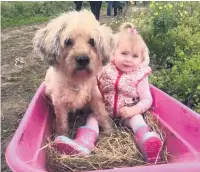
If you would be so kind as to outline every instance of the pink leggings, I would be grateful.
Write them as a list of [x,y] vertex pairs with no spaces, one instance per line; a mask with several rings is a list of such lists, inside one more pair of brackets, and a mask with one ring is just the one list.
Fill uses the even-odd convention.
[[[140,127],[147,126],[146,122],[144,120],[142,115],[140,114],[136,114],[138,115],[135,115],[132,117],[125,119],[124,122],[125,126],[126,126],[132,129],[132,130],[135,134],[136,132]],[[89,117],[88,117],[86,122],[86,126],[94,130],[98,133],[99,133],[99,127],[98,122],[94,116],[93,115],[89,115]]]

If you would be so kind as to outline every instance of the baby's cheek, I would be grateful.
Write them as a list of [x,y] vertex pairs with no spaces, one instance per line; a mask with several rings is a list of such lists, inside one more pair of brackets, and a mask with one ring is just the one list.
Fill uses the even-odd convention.
[[135,66],[137,66],[141,64],[142,63],[142,59],[140,58],[136,59],[134,62]]

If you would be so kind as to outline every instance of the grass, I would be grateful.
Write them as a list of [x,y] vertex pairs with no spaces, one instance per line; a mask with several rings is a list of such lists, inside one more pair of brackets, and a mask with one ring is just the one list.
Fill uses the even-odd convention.
[[[6,28],[20,26],[31,24],[40,23],[47,21],[62,13],[66,12],[70,10],[74,9],[75,5],[72,1],[59,1],[49,2],[45,1],[43,2],[2,2],[1,5],[1,28]],[[82,8],[86,9],[90,9],[90,7],[89,3],[85,1],[83,4]],[[102,5],[101,9],[106,8],[106,2],[103,2]]]
[[44,22],[60,14],[61,13],[68,11],[73,8],[73,2],[60,2],[62,1],[49,2],[43,1],[45,2],[2,2],[1,5],[1,28],[5,28],[19,26],[28,25],[26,24],[40,23]]
[[25,25],[38,23],[47,21],[51,18],[53,18],[53,16],[36,16],[38,17],[24,18],[19,19],[15,18],[13,19],[7,18],[4,20],[2,20],[1,27],[4,28],[13,27]]

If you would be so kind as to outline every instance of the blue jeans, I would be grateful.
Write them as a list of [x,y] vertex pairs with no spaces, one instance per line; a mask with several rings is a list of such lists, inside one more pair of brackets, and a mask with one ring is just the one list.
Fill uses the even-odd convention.
[[107,1],[107,16],[111,16],[112,6],[113,2],[111,1]]

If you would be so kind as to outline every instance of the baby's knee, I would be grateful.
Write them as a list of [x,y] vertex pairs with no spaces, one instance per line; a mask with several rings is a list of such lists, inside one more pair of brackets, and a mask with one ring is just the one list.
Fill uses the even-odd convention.
[[140,120],[144,120],[143,116],[141,114],[137,114],[129,118],[130,121]]

